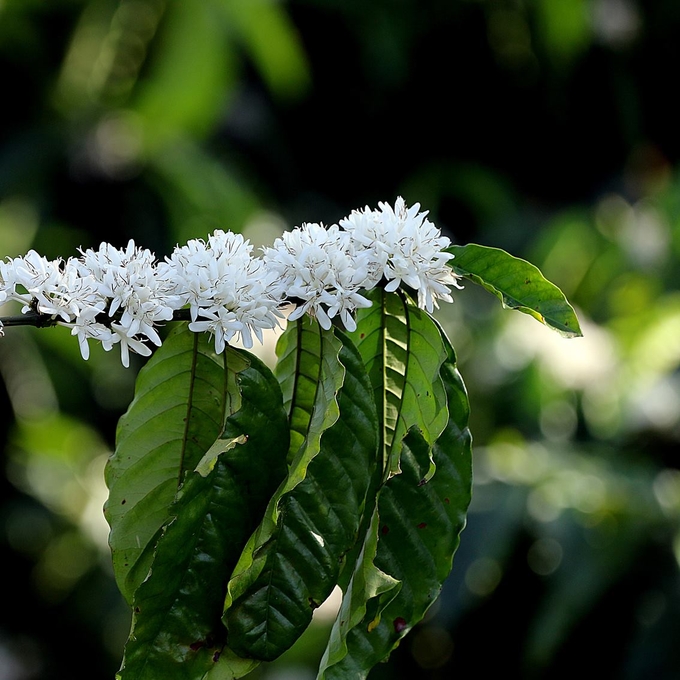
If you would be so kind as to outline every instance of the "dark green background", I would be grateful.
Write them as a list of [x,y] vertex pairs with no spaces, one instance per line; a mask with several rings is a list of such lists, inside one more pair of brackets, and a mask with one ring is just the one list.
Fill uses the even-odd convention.
[[[286,3],[213,0],[197,3],[157,0],[6,0],[0,6],[0,257],[20,255],[31,247],[50,258],[74,256],[104,240],[123,247],[129,238],[163,256],[180,244],[219,228],[244,231],[258,245],[305,221],[334,222],[353,209],[402,196],[421,205],[451,240],[500,247],[537,264],[577,307],[586,337],[566,341],[518,313],[501,311],[495,299],[469,284],[437,315],[452,337],[471,396],[476,478],[473,504],[453,573],[431,615],[371,678],[432,678],[497,674],[507,678],[677,678],[680,670],[676,633],[680,614],[680,476],[677,455],[680,432],[680,301],[679,297],[680,205],[677,75],[680,46],[680,5],[672,0],[375,0],[294,0]],[[113,584],[99,518],[102,461],[113,445],[116,421],[129,403],[139,360],[125,371],[114,354],[95,348],[86,364],[66,329],[19,328],[0,339],[2,474],[0,493],[0,558],[7,595],[0,619],[0,678],[113,678],[130,618]],[[317,626],[285,659],[258,677],[305,677],[321,650]]]

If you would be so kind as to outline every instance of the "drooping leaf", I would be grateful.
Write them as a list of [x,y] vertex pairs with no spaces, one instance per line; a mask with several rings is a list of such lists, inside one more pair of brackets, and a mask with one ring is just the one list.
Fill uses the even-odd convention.
[[[204,458],[196,470],[188,473],[170,510],[171,519],[158,540],[149,576],[137,589],[133,603],[133,628],[126,647],[121,680],[153,680],[167,677],[199,680],[217,664],[232,664],[229,654],[222,656],[226,632],[221,621],[227,580],[249,536],[260,520],[270,496],[285,476],[288,444],[288,425],[278,381],[263,363],[251,354],[248,358],[249,366],[238,374],[239,401],[237,410],[227,417],[223,433],[211,448],[208,464]],[[227,347],[227,360],[245,352]],[[253,664],[244,664],[249,671]]]
[[401,586],[400,582],[377,568],[374,563],[377,551],[379,524],[378,510],[375,503],[363,544],[357,558],[352,575],[345,589],[340,609],[330,635],[329,640],[320,664],[319,678],[323,678],[325,670],[343,661],[348,653],[346,641],[348,632],[361,623],[366,616],[368,602],[373,601],[376,606],[376,611],[370,618],[374,619],[377,614],[389,601],[397,595]]
[[[380,424],[383,467],[387,477],[399,473],[402,440],[412,428],[416,428],[431,446],[447,423],[446,398],[440,374],[440,368],[447,355],[438,329],[430,316],[409,302],[399,293],[387,293],[381,289],[374,289],[367,294],[373,305],[357,312],[357,330],[352,334],[365,364],[373,386]],[[427,478],[434,472],[431,466],[424,474]]]
[[[423,483],[422,470],[428,466],[429,446],[419,432],[411,430],[403,442],[402,473],[389,479],[380,491],[378,503],[379,529],[374,568],[401,583],[398,591],[391,597],[379,596],[363,603],[354,594],[356,571],[346,592],[319,674],[321,680],[364,679],[372,667],[386,658],[406,633],[421,620],[438,595],[450,571],[471,496],[472,473],[471,460],[471,437],[468,426],[469,403],[466,391],[456,367],[455,356],[448,340],[443,336],[449,357],[440,369],[448,398],[449,422],[432,449],[437,471],[428,482]],[[363,610],[361,621],[355,621]]]
[[234,354],[225,372],[226,355],[217,356],[210,345],[207,336],[190,332],[186,324],[180,324],[139,373],[134,400],[118,424],[116,450],[108,462],[105,477],[109,492],[104,512],[111,529],[109,538],[116,581],[126,600],[131,603],[136,589],[147,576],[159,531],[170,517],[169,510],[186,472],[194,469],[221,433],[227,412],[236,410],[237,404],[228,403],[228,394],[238,400],[239,391],[234,389],[236,374],[248,367],[248,363],[242,355]]
[[456,256],[449,263],[455,273],[480,285],[498,297],[505,306],[530,315],[542,323],[567,337],[578,337],[582,335],[578,320],[573,309],[560,289],[545,278],[537,267],[526,261],[515,257],[500,249],[474,244],[452,246],[446,250]]
[[[224,620],[228,630],[230,646],[240,655],[271,661],[292,645],[311,622],[313,610],[327,598],[336,584],[344,556],[356,541],[367,490],[375,470],[378,439],[377,416],[371,388],[360,356],[347,337],[336,331],[341,344],[330,332],[321,331],[316,323],[306,319],[289,328],[282,338],[280,348],[282,355],[280,379],[284,387],[284,396],[289,406],[291,423],[300,443],[291,467],[291,475],[299,476],[300,462],[310,455],[310,445],[318,449],[308,465],[305,476],[292,489],[286,482],[274,498],[267,512],[269,524],[262,527],[248,546],[230,584]],[[327,425],[325,418],[316,424],[336,390],[340,418],[324,429],[317,445],[319,424]],[[328,381],[327,370],[334,372],[335,380]],[[316,386],[311,378],[318,375],[320,379]]]

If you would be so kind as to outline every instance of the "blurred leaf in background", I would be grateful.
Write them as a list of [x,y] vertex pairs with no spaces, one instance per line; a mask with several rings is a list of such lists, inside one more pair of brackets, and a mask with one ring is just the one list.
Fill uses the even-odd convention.
[[[6,75],[0,153],[0,256],[16,256],[32,248],[49,257],[69,257],[104,240],[123,246],[130,238],[162,255],[189,238],[203,237],[216,228],[240,231],[252,221],[280,233],[281,221],[266,204],[268,191],[256,173],[227,149],[215,149],[214,136],[243,94],[245,70],[259,75],[276,105],[292,105],[310,86],[309,66],[294,26],[280,3],[213,1],[194,6],[161,0],[65,0],[46,3],[9,0],[0,4],[0,58]],[[112,583],[106,528],[101,510],[105,497],[102,466],[111,449],[116,422],[131,400],[137,365],[123,372],[114,357],[99,351],[85,365],[67,332],[33,334],[20,331],[0,347],[0,368],[3,378],[3,491],[0,502],[1,554],[15,588],[26,593],[20,612],[0,619],[0,674],[3,678],[114,677],[129,625],[129,615]]]

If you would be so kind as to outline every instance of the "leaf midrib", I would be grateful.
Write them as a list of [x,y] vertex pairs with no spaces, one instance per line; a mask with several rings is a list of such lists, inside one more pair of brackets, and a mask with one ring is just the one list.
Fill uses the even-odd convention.
[[177,488],[181,487],[182,479],[182,475],[184,468],[184,463],[188,440],[193,406],[194,388],[196,377],[196,371],[198,351],[198,345],[199,337],[195,332],[193,339],[189,388],[185,425],[181,444],[177,483]]
[[[400,293],[399,300],[405,316],[405,347],[406,361],[403,374],[387,366],[388,345],[386,332],[387,328],[386,320],[388,315],[385,301],[387,296],[383,290],[381,297],[381,329],[382,351],[382,372],[383,392],[384,396],[382,402],[382,420],[383,440],[382,444],[383,456],[383,483],[390,477],[392,466],[392,454],[395,447],[396,436],[402,417],[405,399],[403,398],[407,383],[411,359],[411,330],[409,309]],[[387,373],[388,369],[401,377],[402,398],[398,398],[398,405],[394,428],[388,450],[386,433],[388,429],[386,416],[387,412],[387,396],[389,391],[387,387]],[[390,315],[397,321],[401,324],[401,320],[395,315]]]
[[[305,436],[302,447],[307,440],[314,413],[321,384],[321,377],[323,369],[324,339],[320,326],[316,323],[316,328],[319,335],[319,349],[316,385]],[[268,643],[271,613],[273,613],[273,608],[271,605],[271,600],[273,593],[272,583],[274,575],[274,564],[269,571],[269,578],[267,582],[266,609],[262,638],[264,646],[267,647]],[[304,330],[302,326],[303,321],[300,319],[296,322],[298,325],[297,330],[296,367],[294,383],[294,387],[292,395],[290,414],[293,411],[298,378],[300,374],[300,361],[303,350],[301,340]],[[277,524],[277,531],[274,540],[274,546],[278,544],[281,534],[281,527]],[[282,496],[277,503],[280,503],[284,496]],[[276,548],[273,553],[277,553]],[[307,353],[312,353],[307,350]]]

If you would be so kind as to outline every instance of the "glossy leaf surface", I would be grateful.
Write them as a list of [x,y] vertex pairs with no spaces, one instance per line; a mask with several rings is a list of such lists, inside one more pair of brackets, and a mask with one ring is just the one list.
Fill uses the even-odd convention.
[[[288,444],[288,426],[279,385],[270,370],[252,354],[248,359],[249,366],[238,374],[239,401],[237,410],[227,416],[224,431],[213,450],[218,451],[210,460],[210,469],[189,472],[170,511],[172,518],[158,541],[150,574],[136,591],[133,604],[133,629],[126,648],[122,679],[138,680],[162,677],[200,678],[217,664],[227,665],[228,655],[222,656],[226,633],[221,621],[226,582],[247,539],[259,521],[269,498],[285,475]],[[244,352],[227,348],[227,359]]]
[[[297,476],[296,463],[310,455],[318,426],[320,411],[326,413],[325,403],[336,389],[340,417],[322,432],[316,453],[308,464],[304,478],[292,488],[284,485],[268,510],[269,530],[260,529],[244,554],[246,570],[236,572],[229,586],[230,594],[224,619],[229,632],[229,644],[239,654],[265,660],[274,659],[294,643],[311,621],[313,610],[327,598],[336,584],[344,556],[355,543],[367,492],[376,464],[378,425],[371,387],[360,356],[347,337],[338,332],[343,345],[329,332],[321,331],[315,323],[305,320],[290,327],[281,339],[282,371],[279,376],[283,384],[294,429],[301,441],[300,448],[294,455],[291,473]],[[326,395],[310,388],[307,378],[320,370],[322,375],[329,369],[335,376]],[[332,354],[324,359],[325,350]]]
[[[446,425],[447,420],[445,392],[439,372],[446,353],[438,328],[431,317],[397,293],[386,293],[380,289],[375,289],[366,294],[373,302],[372,307],[357,311],[357,330],[352,334],[366,366],[373,387],[381,430],[381,442],[383,465],[386,477],[399,473],[402,441],[412,427],[417,429],[429,444],[433,444]],[[424,477],[430,476],[433,471],[432,467],[424,471]]]
[[567,337],[577,337],[582,335],[578,320],[573,309],[560,289],[545,278],[538,268],[529,262],[515,257],[500,249],[474,244],[452,246],[446,250],[456,257],[449,262],[454,272],[480,285],[498,297],[505,306],[530,315],[542,323]]
[[[109,539],[117,584],[130,604],[135,590],[147,576],[159,531],[170,517],[169,510],[186,472],[194,469],[222,431],[227,407],[228,386],[225,371],[225,357],[216,356],[206,334],[194,334],[183,324],[173,331],[139,374],[134,398],[127,412],[120,420],[117,432],[116,450],[107,465],[106,474],[109,496],[105,508],[105,516],[111,528]],[[233,383],[235,373],[246,368],[248,363],[240,356],[234,358],[229,369]],[[235,399],[239,395],[231,389]]]
[[[350,579],[343,590],[344,594],[336,620],[331,631],[329,640],[320,664],[319,678],[323,678],[328,667],[349,668],[355,665],[347,656],[349,652],[347,642],[349,633],[365,619],[374,620],[377,613],[393,598],[397,595],[401,587],[401,583],[379,569],[375,564],[380,525],[379,521],[378,508],[374,505],[369,524]],[[372,603],[373,614],[367,616],[368,602]],[[356,673],[356,667],[349,671]]]
[[[372,667],[386,658],[399,641],[420,620],[437,597],[452,566],[453,556],[458,546],[471,496],[472,473],[471,464],[471,436],[468,428],[469,404],[466,391],[456,367],[454,351],[444,337],[448,350],[448,358],[441,370],[448,400],[450,418],[444,431],[435,443],[432,454],[437,470],[428,483],[423,483],[423,470],[429,466],[429,445],[417,431],[411,430],[403,443],[401,474],[390,478],[380,491],[378,505],[377,549],[373,569],[399,582],[399,587],[377,596],[365,603],[353,603],[355,583],[372,565],[360,564],[345,594],[344,603],[334,627],[319,677],[328,679],[365,678]],[[354,612],[365,612],[358,623]],[[367,552],[362,559],[367,560],[371,554]]]

